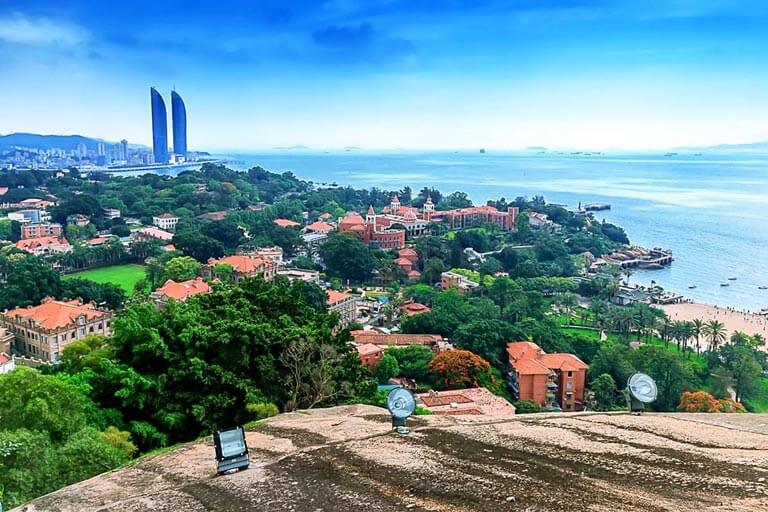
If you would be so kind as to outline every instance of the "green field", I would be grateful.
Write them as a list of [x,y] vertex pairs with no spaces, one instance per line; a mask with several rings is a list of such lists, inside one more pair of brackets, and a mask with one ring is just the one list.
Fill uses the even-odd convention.
[[125,265],[118,265],[79,272],[67,275],[63,279],[69,279],[76,278],[87,279],[99,283],[111,283],[119,286],[128,294],[132,293],[136,283],[145,277],[145,270],[141,265],[127,264]]

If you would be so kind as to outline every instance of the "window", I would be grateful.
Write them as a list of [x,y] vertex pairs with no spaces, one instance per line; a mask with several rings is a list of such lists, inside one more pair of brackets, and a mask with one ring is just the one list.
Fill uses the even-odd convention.
[[566,389],[573,389],[573,382],[571,381],[567,381],[566,385]]
[[567,374],[568,377],[572,377],[573,375],[573,371],[568,371]]

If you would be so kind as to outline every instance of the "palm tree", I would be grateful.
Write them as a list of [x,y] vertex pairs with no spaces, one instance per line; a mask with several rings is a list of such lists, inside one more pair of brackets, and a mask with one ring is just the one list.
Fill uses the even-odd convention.
[[724,324],[716,320],[710,320],[702,327],[702,332],[709,344],[708,350],[712,352],[716,351],[721,343],[725,343],[726,339],[727,331]]
[[703,333],[703,329],[705,324],[701,319],[694,319],[691,323],[693,328],[692,333],[695,340],[696,348],[696,352],[700,354],[700,338]]
[[657,329],[663,341],[664,341],[665,347],[669,347],[669,341],[673,336],[674,324],[666,315],[659,320],[659,324],[657,325]]
[[688,341],[691,337],[693,332],[693,328],[691,323],[687,321],[675,321],[672,328],[673,336],[676,339],[678,347],[678,350],[683,350],[687,349],[687,345]]

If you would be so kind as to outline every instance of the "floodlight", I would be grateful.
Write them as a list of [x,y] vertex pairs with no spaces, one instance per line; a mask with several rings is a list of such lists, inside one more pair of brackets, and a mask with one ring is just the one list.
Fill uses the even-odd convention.
[[393,389],[388,395],[387,400],[387,407],[392,416],[392,424],[394,430],[401,434],[407,434],[409,431],[406,425],[407,418],[412,415],[415,410],[416,406],[415,398],[411,392],[401,387]]
[[233,428],[216,432],[213,436],[216,454],[217,466],[217,473],[220,475],[231,470],[247,469],[249,465],[248,452],[243,426],[239,426]]
[[636,373],[629,377],[627,386],[630,397],[630,412],[637,413],[643,413],[645,405],[653,402],[657,399],[658,390],[655,382],[649,375],[642,373]]

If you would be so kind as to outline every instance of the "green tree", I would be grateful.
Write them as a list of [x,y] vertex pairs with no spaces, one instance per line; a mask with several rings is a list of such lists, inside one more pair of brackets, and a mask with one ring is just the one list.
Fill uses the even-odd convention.
[[727,331],[724,324],[716,320],[709,320],[702,328],[702,333],[709,345],[709,352],[716,352],[721,344],[724,343],[727,338]]
[[164,272],[167,279],[171,279],[178,282],[192,279],[196,277],[200,271],[202,265],[192,257],[184,256],[179,257],[175,257],[168,261],[164,266]]
[[160,312],[151,302],[130,305],[114,322],[111,343],[115,351],[114,361],[101,362],[90,382],[93,388],[92,396],[103,408],[120,410],[138,446],[145,449],[164,444],[194,439],[203,434],[248,420],[247,403],[272,402],[285,409],[341,403],[370,392],[365,380],[366,373],[349,342],[349,332],[336,329],[336,319],[307,301],[306,284],[298,282],[291,284],[282,278],[270,284],[261,279],[246,279],[238,283],[222,283],[207,294],[196,295],[184,302],[170,304]]
[[381,384],[386,384],[390,378],[400,376],[400,370],[398,361],[391,353],[385,353],[381,360],[376,365],[374,371],[377,381]]
[[429,381],[428,366],[434,355],[431,349],[422,345],[411,345],[407,347],[386,349],[386,354],[395,358],[398,364],[399,370],[396,375],[414,380],[419,384],[425,384]]
[[343,234],[331,236],[321,247],[320,254],[326,266],[327,272],[330,276],[357,282],[363,282],[369,279],[376,265],[376,259],[372,250],[353,235]]
[[599,374],[590,384],[590,390],[594,393],[595,403],[595,410],[602,411],[612,410],[616,406],[617,392],[617,388],[616,383],[610,374]]

